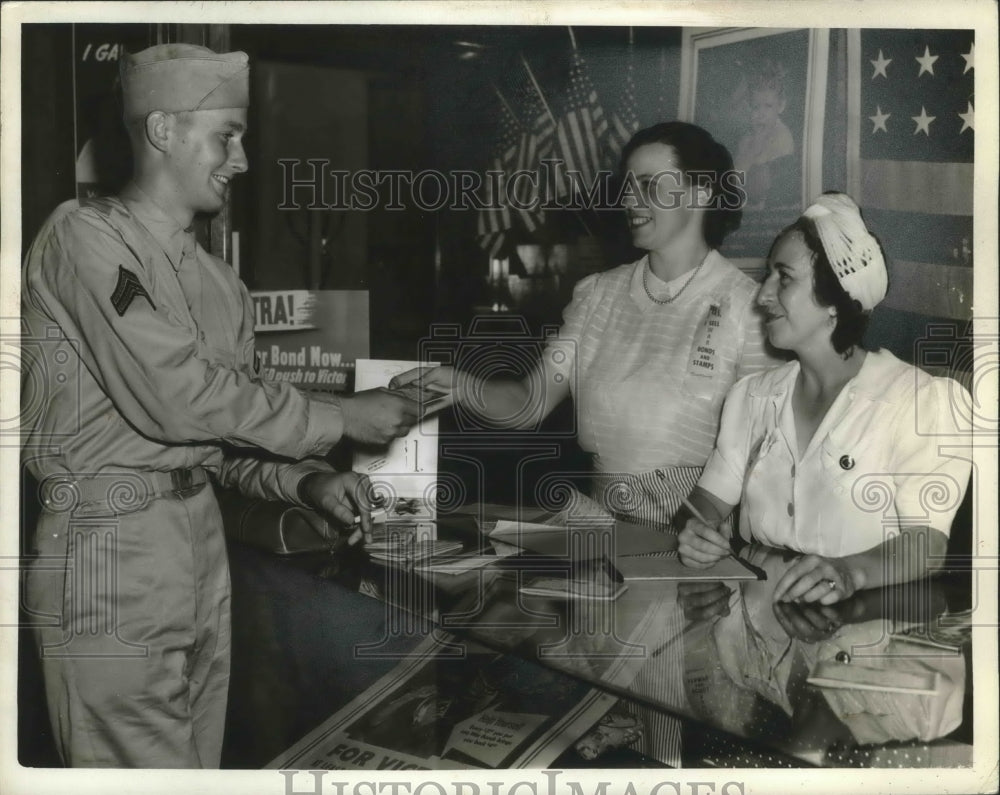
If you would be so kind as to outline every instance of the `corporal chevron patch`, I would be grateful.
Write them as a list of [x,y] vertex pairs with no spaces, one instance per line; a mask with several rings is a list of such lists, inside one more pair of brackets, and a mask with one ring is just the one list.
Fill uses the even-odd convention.
[[155,312],[156,307],[151,298],[134,273],[120,265],[117,283],[110,300],[119,316],[123,316],[134,299],[138,296],[145,298]]

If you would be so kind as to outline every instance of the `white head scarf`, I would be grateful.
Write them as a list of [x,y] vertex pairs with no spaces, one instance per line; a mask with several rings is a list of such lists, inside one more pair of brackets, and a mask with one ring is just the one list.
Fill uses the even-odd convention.
[[873,309],[886,295],[888,284],[886,264],[878,242],[867,228],[855,203],[848,195],[841,193],[829,193],[821,196],[803,212],[803,217],[812,219],[826,255],[840,284],[851,297],[857,300],[865,311]]

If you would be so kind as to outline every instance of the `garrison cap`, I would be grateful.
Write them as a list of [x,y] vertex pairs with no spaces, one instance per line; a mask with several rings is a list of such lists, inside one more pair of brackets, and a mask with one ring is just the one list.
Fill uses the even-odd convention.
[[125,54],[120,65],[125,120],[140,118],[155,110],[174,112],[249,107],[249,74],[248,55],[243,52],[217,53],[205,47],[175,43],[154,46],[133,54]]

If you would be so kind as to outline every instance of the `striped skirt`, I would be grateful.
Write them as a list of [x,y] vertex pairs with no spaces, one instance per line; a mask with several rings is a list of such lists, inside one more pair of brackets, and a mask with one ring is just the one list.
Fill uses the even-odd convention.
[[681,495],[688,496],[697,483],[703,467],[663,467],[639,474],[599,472],[594,473],[592,484],[592,497],[614,516],[638,524],[655,526],[667,532],[677,532],[670,528],[670,522],[681,504]]

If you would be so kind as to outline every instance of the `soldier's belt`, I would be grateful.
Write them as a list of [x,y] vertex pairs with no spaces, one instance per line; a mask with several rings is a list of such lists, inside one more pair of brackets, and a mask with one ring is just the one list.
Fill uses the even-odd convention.
[[187,497],[198,493],[208,481],[208,475],[204,469],[198,467],[165,472],[115,471],[87,477],[60,474],[47,477],[41,484],[41,501],[44,509],[52,512],[73,511],[88,507],[109,510],[113,513],[127,513],[141,510],[154,498],[170,494]]

